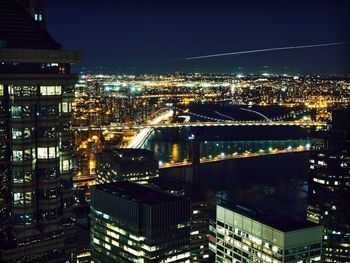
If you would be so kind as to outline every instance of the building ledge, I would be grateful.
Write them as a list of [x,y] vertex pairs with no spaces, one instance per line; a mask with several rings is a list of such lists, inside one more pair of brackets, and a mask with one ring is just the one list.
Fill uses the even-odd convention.
[[1,84],[8,85],[64,85],[73,85],[77,82],[78,78],[76,75],[72,74],[65,74],[67,75],[59,74],[6,74],[0,73],[0,78]]
[[33,49],[17,49],[5,48],[0,50],[0,62],[6,62],[29,63],[70,63],[75,64],[80,63],[83,59],[83,53],[79,51],[61,50],[55,50]]

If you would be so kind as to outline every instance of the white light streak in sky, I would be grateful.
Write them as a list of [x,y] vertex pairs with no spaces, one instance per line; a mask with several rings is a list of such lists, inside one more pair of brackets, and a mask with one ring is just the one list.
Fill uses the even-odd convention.
[[206,55],[191,57],[186,58],[186,60],[193,60],[209,58],[226,56],[237,55],[246,54],[259,53],[276,51],[283,50],[303,49],[312,48],[343,45],[350,44],[350,42],[336,42],[332,43],[314,44],[310,45],[290,46],[283,47],[269,48],[252,50],[240,51],[235,52],[223,53],[214,54]]

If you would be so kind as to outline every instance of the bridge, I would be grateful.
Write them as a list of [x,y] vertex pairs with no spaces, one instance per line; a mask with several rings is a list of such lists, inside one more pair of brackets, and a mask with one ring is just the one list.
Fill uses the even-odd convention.
[[115,131],[129,129],[141,129],[154,128],[152,129],[161,128],[169,128],[192,127],[228,127],[251,126],[292,126],[309,127],[313,127],[326,126],[326,122],[304,121],[245,121],[212,121],[204,122],[200,121],[198,122],[176,123],[159,123],[137,124],[123,124],[104,126],[93,126],[95,125],[87,126],[78,126],[72,127],[73,130],[82,131]]

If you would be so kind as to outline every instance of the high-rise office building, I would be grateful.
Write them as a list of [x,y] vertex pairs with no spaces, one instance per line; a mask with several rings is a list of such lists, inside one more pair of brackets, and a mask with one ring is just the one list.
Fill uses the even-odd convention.
[[34,18],[22,4],[14,0],[0,0],[0,7],[0,179],[1,183],[0,198],[0,262],[57,262],[72,261],[75,253],[75,224],[73,208],[72,183],[72,135],[70,127],[71,119],[71,104],[74,94],[74,85],[77,77],[70,73],[70,64],[81,61],[82,53],[64,50]]
[[279,214],[275,211],[268,211],[239,205],[223,204],[217,205],[216,216],[216,262],[264,262],[268,263],[291,262],[321,262],[322,231],[323,227],[305,220],[301,221],[288,216]]
[[107,183],[125,180],[134,181],[140,183],[147,183],[151,179],[159,176],[159,167],[158,162],[155,158],[153,152],[143,149],[120,149],[115,148],[111,149],[106,149],[96,155],[96,183]]
[[332,121],[328,126],[326,130],[315,132],[312,143],[313,150],[310,155],[309,196],[308,212],[308,220],[324,225],[323,249],[324,259],[325,262],[349,262],[350,258],[350,157],[350,110],[340,110],[332,112]]
[[190,242],[190,200],[184,197],[169,194],[151,187],[127,181],[122,181],[114,183],[93,186],[92,195],[91,228],[91,246],[92,262],[146,262],[190,262],[189,240]]

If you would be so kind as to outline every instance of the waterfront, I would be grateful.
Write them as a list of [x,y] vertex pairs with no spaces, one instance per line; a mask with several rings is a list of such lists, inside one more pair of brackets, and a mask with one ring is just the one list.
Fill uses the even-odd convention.
[[[263,202],[281,210],[287,210],[304,217],[307,203],[308,151],[298,153],[288,153],[256,157],[227,160],[217,162],[201,164],[198,170],[201,191],[213,210],[218,197],[236,201],[246,201]],[[243,157],[244,154],[261,153],[267,153],[279,150],[303,149],[307,150],[311,146],[308,137],[308,130],[294,127],[284,127],[270,128],[262,127],[254,128],[250,127],[238,128],[218,128],[212,127],[210,128],[198,128],[171,130],[167,129],[157,130],[149,136],[143,147],[154,152],[156,158],[161,165],[181,162],[189,159],[190,143],[189,137],[193,136],[200,141],[200,158],[208,160],[235,154]],[[176,167],[160,170],[160,176],[171,178],[180,178],[188,173],[189,167]],[[210,116],[211,112],[217,111],[226,115],[232,113],[232,107],[228,106],[223,107],[206,105],[205,108],[197,106],[197,112],[205,111]],[[269,111],[276,116],[281,112],[281,107],[275,107]],[[236,118],[240,116],[236,110]]]
[[[216,157],[224,157],[228,155],[240,155],[254,153],[264,153],[279,150],[303,148],[307,148],[311,145],[308,139],[301,139],[297,140],[268,140],[246,141],[206,141],[200,142],[200,158],[213,159]],[[145,143],[143,148],[153,151],[155,155],[155,157],[160,163],[181,162],[188,159],[189,141],[176,142],[162,141],[164,142],[154,141],[152,135]]]

